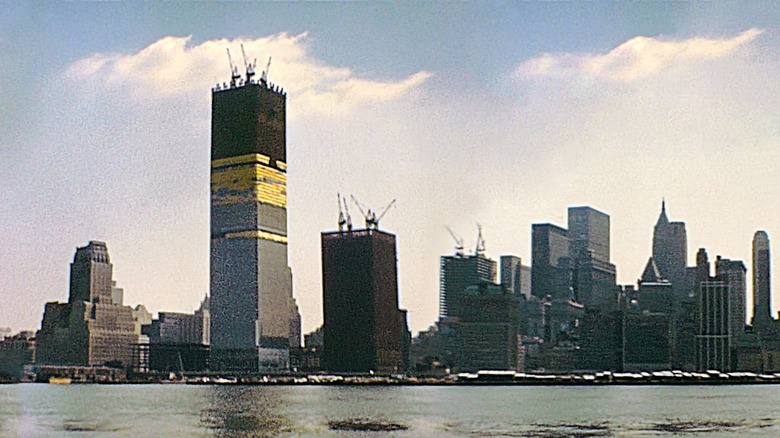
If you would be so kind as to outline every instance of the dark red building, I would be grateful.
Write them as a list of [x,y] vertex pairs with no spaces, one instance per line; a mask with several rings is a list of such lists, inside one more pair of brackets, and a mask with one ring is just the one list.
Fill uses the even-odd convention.
[[406,321],[406,311],[399,309],[398,298],[396,243],[394,235],[375,229],[322,233],[323,306],[324,312],[323,339],[323,368],[329,372],[350,373],[365,373],[370,372],[385,373],[402,372],[407,368],[410,337]]

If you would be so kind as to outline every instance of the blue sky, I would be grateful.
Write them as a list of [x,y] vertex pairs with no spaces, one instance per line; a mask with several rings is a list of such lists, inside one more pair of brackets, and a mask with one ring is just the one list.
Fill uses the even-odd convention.
[[127,305],[143,304],[153,311],[193,311],[208,290],[208,208],[210,87],[229,78],[225,46],[238,56],[242,41],[261,66],[272,56],[270,79],[288,90],[288,135],[290,266],[306,333],[321,324],[319,232],[336,228],[336,193],[353,193],[364,203],[379,209],[396,197],[397,205],[384,217],[381,227],[398,235],[401,305],[409,310],[413,332],[425,328],[436,320],[438,296],[438,257],[453,251],[447,225],[474,245],[477,222],[483,225],[489,257],[514,253],[530,263],[530,225],[539,221],[564,225],[567,206],[590,205],[612,215],[612,255],[620,283],[635,283],[650,253],[652,229],[665,196],[670,219],[688,223],[690,264],[698,247],[750,264],[750,243],[755,229],[780,236],[778,148],[780,144],[780,5],[773,1],[530,1],[497,2],[4,2],[0,4],[0,224],[4,244],[0,250],[0,324],[17,330],[39,328],[44,302],[67,299],[69,265],[76,247],[92,239],[106,240]]

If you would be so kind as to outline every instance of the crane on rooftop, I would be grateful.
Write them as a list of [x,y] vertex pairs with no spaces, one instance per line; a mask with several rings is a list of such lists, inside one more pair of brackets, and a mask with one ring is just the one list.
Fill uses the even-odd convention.
[[379,222],[383,217],[395,203],[397,199],[394,199],[386,206],[382,212],[378,215],[370,208],[366,209],[357,199],[354,195],[351,195],[352,200],[356,205],[363,216],[364,216],[367,229],[378,229]]
[[452,231],[450,227],[446,226],[445,227],[454,240],[455,242],[455,255],[459,257],[465,256],[464,255],[464,243],[463,239],[459,237]]
[[241,48],[245,67],[246,75],[246,79],[247,83],[251,83],[251,79],[255,74],[255,70],[257,59],[255,58],[253,62],[249,63],[247,60],[245,49],[243,44],[241,44]]
[[238,67],[234,64],[229,48],[226,48],[227,53],[229,61],[231,72],[231,76],[230,87],[233,88],[236,86],[237,80],[241,78],[241,76],[238,71]]

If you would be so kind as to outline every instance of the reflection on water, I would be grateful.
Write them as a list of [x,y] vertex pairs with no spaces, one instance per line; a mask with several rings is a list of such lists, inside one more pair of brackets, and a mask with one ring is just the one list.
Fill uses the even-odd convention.
[[290,386],[87,385],[20,384],[0,386],[0,437],[126,437],[149,436],[172,437],[357,437],[518,437],[541,438],[583,437],[780,437],[780,420],[776,419],[776,406],[780,405],[780,390],[777,386],[659,387],[456,387]]
[[276,436],[292,431],[292,422],[282,415],[283,410],[280,406],[286,403],[284,391],[279,387],[241,386],[212,386],[206,388],[209,401],[209,406],[202,411],[201,421],[203,425],[214,432],[217,437],[227,436],[234,437],[267,437]]

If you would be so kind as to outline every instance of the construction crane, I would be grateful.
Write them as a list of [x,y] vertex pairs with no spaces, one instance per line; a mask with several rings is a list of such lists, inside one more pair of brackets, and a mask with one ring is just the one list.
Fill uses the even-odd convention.
[[480,255],[484,254],[485,250],[485,241],[482,235],[482,226],[479,224],[477,224],[478,231],[477,242],[476,240],[475,251],[475,255]]
[[243,44],[241,44],[241,48],[245,67],[246,71],[246,79],[247,83],[251,83],[251,78],[255,75],[256,57],[253,62],[249,63],[247,61],[246,53]]
[[347,231],[352,231],[353,227],[352,221],[347,202],[346,198],[341,197],[341,200],[343,204],[346,218],[346,221]]
[[231,76],[230,87],[232,88],[236,87],[237,80],[241,77],[238,71],[238,67],[234,64],[232,57],[230,53],[229,48],[226,48],[227,53],[229,61],[231,72]]
[[465,256],[464,255],[464,244],[463,239],[459,237],[447,226],[444,226],[455,241],[455,255],[459,257]]
[[271,62],[271,58],[270,56],[266,67],[261,74],[260,81],[264,84],[268,83],[267,82],[268,74],[270,67]]
[[397,199],[393,199],[385,208],[379,216],[375,218],[375,223],[374,221],[375,228],[379,228],[378,227],[379,222],[383,217],[395,203]]
[[366,209],[357,199],[354,195],[351,195],[352,200],[356,205],[363,216],[364,216],[367,229],[378,229],[379,220],[386,214],[396,201],[396,199],[394,199],[387,205],[379,216],[372,210],[370,208]]
[[339,212],[338,221],[338,227],[340,232],[343,232],[347,221],[342,208],[342,203],[340,193],[337,193],[338,201]]

